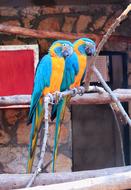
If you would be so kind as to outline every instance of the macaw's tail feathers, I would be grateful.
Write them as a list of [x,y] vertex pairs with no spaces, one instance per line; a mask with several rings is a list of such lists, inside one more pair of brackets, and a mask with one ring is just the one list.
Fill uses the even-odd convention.
[[28,154],[27,171],[29,173],[31,173],[32,169],[32,167],[34,159],[36,148],[38,137],[38,132],[39,134],[41,124],[43,119],[44,113],[44,111],[41,101],[40,101],[33,116],[32,121],[32,126],[30,134],[30,142],[28,150],[29,153]]
[[69,96],[64,97],[61,101],[60,99],[60,101],[57,105],[56,114],[56,124],[55,133],[54,140],[53,155],[52,168],[52,172],[54,172],[56,157],[57,157],[58,143],[60,132],[60,128],[61,130],[60,126],[61,122],[63,122],[65,114],[66,107],[70,99]]

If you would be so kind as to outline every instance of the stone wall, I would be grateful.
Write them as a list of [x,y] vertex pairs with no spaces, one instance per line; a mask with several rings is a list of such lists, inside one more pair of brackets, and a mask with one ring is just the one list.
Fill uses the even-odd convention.
[[[67,7],[69,6],[49,7],[25,7],[27,8],[0,7],[0,23],[8,24],[16,26],[20,26],[30,28],[53,31],[72,32],[77,32],[103,34],[107,31],[108,27],[112,24],[116,17],[120,15],[120,14],[124,8],[122,5],[115,5],[93,5],[77,7],[78,6]],[[29,140],[29,132],[31,126],[27,126],[26,123],[29,109],[1,109],[0,112],[0,170],[1,173],[26,173],[27,147]],[[71,135],[70,114],[69,109],[66,113],[65,120],[62,127],[58,152],[58,157],[56,165],[56,171],[70,171],[72,163],[71,158],[72,154],[71,145]],[[0,45],[4,45],[33,44],[38,43],[40,50],[40,57],[47,52],[50,45],[54,40],[50,39],[36,39],[19,36],[2,34],[1,32],[0,37]],[[131,87],[131,45],[125,42],[110,42],[105,45],[104,50],[121,51],[128,52],[129,58],[128,71],[129,87]],[[50,162],[52,154],[53,141],[55,124],[50,122],[49,136],[46,156],[45,163],[46,166],[44,170],[47,172],[51,171],[51,166]],[[124,36],[130,36],[131,27],[130,23],[131,17],[130,15],[120,26],[115,33]],[[34,167],[36,165],[39,154],[39,148],[37,151],[37,158],[35,161]],[[130,115],[131,113],[131,109],[129,109]]]

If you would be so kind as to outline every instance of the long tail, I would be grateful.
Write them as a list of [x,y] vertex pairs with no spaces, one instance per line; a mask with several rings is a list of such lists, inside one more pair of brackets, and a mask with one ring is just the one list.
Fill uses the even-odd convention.
[[36,149],[38,137],[38,135],[40,128],[43,118],[44,114],[44,111],[42,103],[42,99],[40,99],[40,100],[34,114],[33,113],[32,126],[30,134],[30,141],[28,151],[28,155],[27,170],[28,173],[31,173],[32,169],[32,167],[34,159]]
[[65,97],[61,100],[60,101],[57,106],[56,109],[57,109],[56,112],[56,126],[55,130],[54,143],[53,152],[52,167],[52,172],[54,172],[55,167],[55,163],[57,155],[58,148],[58,144],[60,132],[61,127],[60,126],[61,122],[63,122],[65,114],[66,107],[70,98],[68,95],[67,97]]

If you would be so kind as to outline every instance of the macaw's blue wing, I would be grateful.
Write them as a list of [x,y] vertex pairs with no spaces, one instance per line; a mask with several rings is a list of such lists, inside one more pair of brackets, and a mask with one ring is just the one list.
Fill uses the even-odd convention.
[[64,90],[69,89],[70,86],[73,82],[74,84],[75,77],[77,74],[79,70],[78,58],[77,57],[76,53],[73,53],[71,56],[67,57],[66,56],[65,63],[65,67],[64,74],[61,86],[61,91],[66,91]]
[[37,68],[36,71],[34,82],[34,86],[32,94],[31,101],[30,110],[28,118],[28,123],[31,123],[32,121],[33,114],[37,105],[38,102],[42,94],[44,88],[49,86],[50,84],[51,68],[52,70],[51,58],[49,54],[43,57],[39,63]]
[[[63,120],[64,119],[65,111],[67,105],[70,99],[67,95],[67,97],[65,97],[61,100],[58,103],[58,104],[53,105],[51,114],[51,118],[53,121],[56,116],[56,126],[55,131],[54,144],[53,153],[52,172],[54,172],[55,162],[57,155],[58,143],[60,131],[60,124]],[[63,91],[68,90],[70,86],[73,82],[74,84],[75,77],[77,74],[79,70],[79,67],[76,53],[73,53],[71,56],[66,58],[65,63],[65,67],[64,74],[60,90]]]
[[27,167],[28,173],[30,173],[32,169],[32,165],[33,163],[36,146],[38,137],[38,134],[43,117],[44,113],[43,104],[43,99],[42,95],[44,88],[49,86],[50,84],[51,70],[52,68],[51,59],[50,55],[47,55],[43,57],[38,66],[36,72],[34,83],[34,87],[31,99],[31,105],[29,115],[29,122],[33,123],[32,124],[30,135],[29,151]]

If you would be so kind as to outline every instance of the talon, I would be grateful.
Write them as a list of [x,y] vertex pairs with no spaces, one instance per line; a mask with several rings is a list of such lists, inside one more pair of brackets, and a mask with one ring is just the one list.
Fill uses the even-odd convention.
[[72,90],[73,92],[72,97],[76,95],[78,93],[78,89],[77,88],[73,88]]
[[59,102],[60,98],[61,95],[59,91],[57,91],[54,93],[55,99],[55,103],[57,104]]
[[54,104],[54,98],[52,94],[50,93],[47,94],[47,95],[50,99],[50,103],[53,104]]
[[78,93],[81,97],[84,93],[85,91],[85,88],[81,86],[78,88]]

